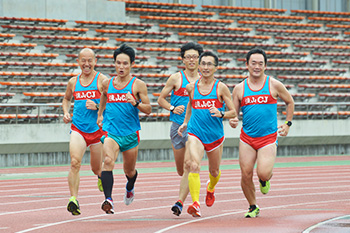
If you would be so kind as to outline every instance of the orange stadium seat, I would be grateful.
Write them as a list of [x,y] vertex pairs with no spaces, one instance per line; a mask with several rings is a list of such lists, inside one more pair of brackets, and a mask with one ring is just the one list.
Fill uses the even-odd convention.
[[33,25],[58,26],[65,25],[68,21],[69,20],[61,19],[54,19],[40,18],[36,18],[18,17],[0,17],[0,20],[1,24],[22,24],[20,25],[27,24]]
[[30,41],[52,42],[66,42],[68,41],[70,43],[82,43],[86,44],[87,43],[98,44],[103,43],[109,40],[109,38],[105,37],[92,37],[72,36],[65,36],[47,35],[24,35],[22,36]]
[[55,34],[58,32],[62,32],[74,34],[79,35],[77,34],[82,34],[86,33],[89,29],[85,28],[73,28],[59,27],[55,27],[35,26],[30,26],[12,25],[1,25],[1,27],[8,31],[15,31],[19,33],[25,34],[29,32],[33,33],[34,32],[38,32],[43,33],[45,32],[51,34]]
[[62,69],[66,70],[73,69],[79,66],[78,64],[74,63],[61,63],[41,62],[0,62],[0,66],[1,66],[5,69],[11,68],[13,67],[17,69],[17,67],[19,67],[24,70],[37,70],[37,69],[41,70],[46,69],[44,70],[53,69],[57,69],[61,70]]
[[74,52],[78,53],[81,49],[86,48],[90,48],[96,51],[109,51],[109,52],[113,51],[118,47],[111,46],[107,46],[89,45],[62,45],[48,44],[43,45],[46,47],[48,51],[60,51],[60,54],[62,51],[71,53]]
[[[96,54],[96,58],[98,58],[100,60],[106,60],[113,61],[113,54]],[[150,59],[150,56],[142,56],[136,55],[135,57],[135,61],[136,63],[144,61],[148,61],[146,60]],[[75,61],[78,57],[78,56],[77,52],[76,54],[65,54],[66,57],[70,58],[71,61]],[[115,50],[117,48],[116,46]]]
[[96,32],[101,34],[103,35],[105,34],[117,36],[118,35],[123,35],[134,36],[138,38],[150,37],[153,38],[162,38],[169,37],[174,33],[170,32],[156,32],[132,30],[125,30],[107,29],[95,29]]
[[[176,8],[181,9],[193,9],[198,5],[194,4],[190,4],[176,3],[169,3],[155,2],[141,1],[136,1],[128,0],[124,1],[127,7],[132,7],[149,8],[153,8],[160,9],[158,8],[165,9],[172,9]],[[114,0],[110,0],[110,1],[114,1]],[[115,1],[119,1],[117,0],[115,0]]]
[[16,95],[15,93],[7,92],[0,92],[0,102],[6,102],[14,96]]
[[285,29],[300,28],[309,28],[318,29],[322,27],[324,25],[320,24],[314,24],[296,23],[279,22],[261,21],[255,21],[242,20],[238,21],[238,26],[245,25],[249,25],[256,28],[257,27],[267,27],[265,28],[274,27],[272,28],[280,27]]
[[166,9],[146,8],[142,8],[126,7],[125,9],[127,12],[145,15],[152,15],[167,16],[186,17],[203,17],[210,16],[208,17],[215,15],[215,12],[197,11],[175,10],[171,9]]
[[339,31],[327,31],[307,30],[303,30],[283,29],[272,29],[260,28],[256,28],[256,32],[258,33],[272,35],[277,36],[275,35],[282,36],[288,36],[292,35],[305,36],[311,36],[309,35],[317,36],[332,37],[337,36],[341,34]]
[[95,29],[98,28],[103,28],[122,29],[133,29],[144,30],[153,27],[153,24],[145,23],[131,23],[117,22],[101,21],[97,21],[79,20],[75,21],[75,22],[78,26],[91,27]]
[[350,84],[298,84],[298,87],[304,89],[314,89],[319,91],[320,90],[346,90],[350,88]]
[[305,15],[328,16],[350,16],[350,12],[338,12],[322,11],[304,10],[291,10],[291,12],[292,14]]
[[233,20],[211,19],[203,18],[192,18],[186,17],[180,18],[176,17],[172,17],[152,16],[140,16],[141,21],[147,21],[152,20],[159,21],[163,22],[163,21],[167,22],[171,24],[174,23],[178,24],[180,22],[186,22],[190,24],[204,24],[206,25],[211,24],[215,24],[216,26],[221,25],[225,25],[230,24],[234,22]]
[[333,59],[339,59],[341,58],[346,59],[350,56],[350,52],[346,53],[347,52],[337,52],[339,53],[335,52],[313,52],[312,55],[316,57],[324,57],[328,58],[332,60]]
[[[272,58],[267,60],[270,65],[271,63],[276,66],[282,66],[282,67],[287,65],[290,66],[290,65],[295,66],[303,66],[318,67],[321,65],[325,65],[329,62],[325,60],[308,60],[290,59],[276,59]],[[237,61],[241,63],[245,64],[246,60],[245,58],[238,58]]]
[[15,79],[26,80],[29,78],[30,80],[43,79],[43,78],[46,80],[51,79],[56,80],[59,78],[66,80],[71,77],[78,75],[77,73],[73,73],[57,72],[58,73],[52,72],[20,72],[4,71],[0,71],[0,76],[7,80],[11,80]]
[[49,53],[32,53],[14,52],[0,52],[0,58],[5,58],[9,60],[46,60],[50,60],[55,58],[59,56],[59,54]]
[[241,20],[241,19],[246,20],[256,20],[256,19],[268,21],[285,22],[296,22],[301,21],[305,19],[305,17],[301,16],[289,16],[281,15],[261,14],[257,14],[237,13],[230,13],[222,12],[218,14],[223,17],[227,17]]
[[335,82],[339,82],[343,81],[350,80],[350,77],[336,76],[301,76],[289,75],[291,76],[285,75],[279,75],[278,78],[279,79],[291,81],[301,82],[299,81],[307,82],[311,82],[313,83],[318,81],[325,82],[325,81],[333,83]]
[[347,103],[350,99],[350,93],[334,93],[328,92],[326,93],[318,93],[318,96],[319,94],[321,100],[328,101],[340,101],[344,102],[347,101]]
[[[307,52],[291,52],[273,51],[265,51],[269,58],[284,58],[287,56],[293,58],[299,58],[308,56],[311,53]],[[218,49],[217,51],[218,53],[227,54],[234,57],[234,58],[243,57],[250,51],[248,50],[236,50],[222,49]]]
[[325,44],[334,44],[338,45],[340,44],[344,44],[346,45],[350,43],[350,39],[329,38],[319,37],[298,37],[280,36],[275,36],[275,39],[277,42],[292,41],[292,43],[307,43]]
[[11,39],[16,36],[15,34],[5,33],[0,33],[0,41],[7,41]]
[[255,47],[259,47],[265,49],[272,49],[281,50],[281,49],[290,47],[290,44],[272,44],[258,43],[238,42],[230,42],[210,41],[198,41],[198,43],[214,49],[218,49],[229,48],[233,47],[236,49],[242,49],[240,48],[246,49],[250,49]]
[[326,24],[326,29],[338,30],[343,31],[348,30],[350,29],[350,25],[345,25],[335,24],[337,25],[331,24]]
[[202,32],[213,32],[220,33],[218,32],[226,33],[230,32],[241,33],[247,33],[253,30],[252,28],[235,28],[218,26],[214,26],[196,25],[192,25],[174,24],[159,24],[159,26],[161,30],[163,29],[167,30],[172,29],[170,30],[175,30],[183,32],[185,31],[194,32],[198,32],[199,30]]
[[300,49],[304,51],[314,51],[316,50],[322,52],[320,51],[324,51],[331,52],[329,51],[349,50],[350,48],[350,46],[342,45],[343,46],[337,45],[315,45],[305,44],[307,45],[301,44],[294,44],[293,47],[297,49]]
[[169,44],[184,44],[188,42],[186,41],[175,41],[171,40],[157,39],[146,39],[128,38],[116,38],[115,40],[119,42],[125,43],[123,42],[129,43],[133,43],[137,44],[137,46],[144,44],[148,44],[148,43],[164,45],[164,44],[168,45]]
[[337,66],[338,67],[349,67],[350,63],[350,61],[348,60],[334,60],[333,59],[332,64]]
[[[177,63],[181,62],[182,64],[182,58],[179,56],[172,56],[174,57],[168,56],[157,56],[156,59],[161,62],[166,61],[176,61]],[[219,58],[219,62],[226,63],[230,62],[233,59],[229,58]]]
[[210,10],[218,10],[221,12],[246,12],[250,13],[255,12],[255,13],[274,14],[279,14],[284,13],[288,10],[284,9],[280,9],[266,8],[245,7],[230,6],[212,5],[202,5],[202,9],[203,8]]
[[7,50],[11,50],[11,52],[20,51],[25,51],[30,50],[37,46],[37,44],[33,43],[12,43],[0,42],[0,48],[2,51]]
[[328,17],[308,17],[308,20],[311,21],[326,23],[331,23],[344,24],[348,24],[350,22],[350,18],[342,18],[336,17],[338,18]]
[[178,35],[186,38],[189,37],[194,37],[200,39],[211,39],[213,38],[219,41],[225,40],[230,41],[234,40],[237,41],[242,41],[247,42],[245,41],[256,42],[263,42],[268,40],[272,37],[268,36],[261,36],[253,35],[255,36],[247,35],[234,34],[222,33],[204,33],[186,32],[179,32]]

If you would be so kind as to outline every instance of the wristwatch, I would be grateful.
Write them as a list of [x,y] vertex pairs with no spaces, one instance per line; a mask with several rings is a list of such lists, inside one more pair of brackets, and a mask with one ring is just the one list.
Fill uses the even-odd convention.
[[220,111],[221,115],[221,118],[223,118],[225,114],[225,111]]
[[173,112],[175,108],[175,106],[171,106],[170,109],[171,112]]
[[136,104],[132,106],[135,107],[139,107],[137,106],[141,103],[140,102],[136,100]]
[[290,121],[285,121],[285,124],[289,126],[289,127],[292,126],[292,122]]
[[98,111],[99,109],[99,104],[96,104],[95,106]]

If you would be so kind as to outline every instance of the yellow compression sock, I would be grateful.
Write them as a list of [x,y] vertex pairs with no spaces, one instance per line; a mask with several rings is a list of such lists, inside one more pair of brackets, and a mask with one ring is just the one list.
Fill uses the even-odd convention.
[[197,201],[199,204],[199,200],[200,188],[201,186],[199,173],[189,173],[188,178],[189,184],[189,188],[192,199],[193,202]]
[[219,180],[221,176],[221,171],[220,169],[218,176],[216,177],[214,177],[209,173],[210,182],[208,188],[209,191],[214,191],[215,187]]

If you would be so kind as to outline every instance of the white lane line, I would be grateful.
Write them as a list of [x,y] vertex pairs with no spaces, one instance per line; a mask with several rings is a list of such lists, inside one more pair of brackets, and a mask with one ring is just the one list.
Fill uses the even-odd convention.
[[323,221],[312,226],[303,231],[302,233],[310,233],[311,230],[312,232],[312,230],[321,226],[329,223],[333,221],[340,220],[338,219],[350,218],[350,215],[347,215],[343,216],[337,217],[330,219],[329,219],[325,221]]
[[[246,212],[246,210],[242,211],[238,211],[227,213],[216,215],[211,216],[202,218],[196,218],[195,220],[191,220],[186,222],[181,223],[170,226],[157,231],[154,233],[162,233],[175,228],[184,226],[185,225],[197,222],[220,217],[231,215],[233,215]],[[269,209],[285,208],[295,206],[305,205],[314,204],[319,204],[335,202],[344,201],[349,201],[349,199],[346,199],[342,200],[331,200],[327,201],[311,202],[301,203],[293,204],[283,205],[268,207],[264,207],[264,210]]]

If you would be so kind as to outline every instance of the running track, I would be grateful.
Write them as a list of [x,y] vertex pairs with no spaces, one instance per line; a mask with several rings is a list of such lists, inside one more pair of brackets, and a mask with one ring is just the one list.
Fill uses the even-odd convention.
[[175,173],[174,162],[160,162],[138,163],[137,167],[139,175],[135,188],[135,201],[129,206],[125,206],[122,200],[125,188],[126,179],[121,172],[122,165],[118,163],[114,172],[115,182],[113,193],[116,214],[112,215],[107,215],[99,208],[105,196],[97,190],[97,180],[89,170],[89,165],[82,166],[79,199],[82,215],[73,217],[66,209],[69,194],[67,182],[68,166],[46,167],[6,168],[0,169],[0,232],[82,232],[86,233],[93,232],[199,232],[257,232],[261,233],[300,232],[310,233],[329,232],[335,233],[342,232],[350,232],[350,156],[320,156],[318,157],[282,157],[277,159],[272,180],[270,193],[266,195],[261,194],[255,177],[258,204],[261,208],[260,217],[253,219],[244,219],[244,214],[247,210],[248,206],[240,187],[240,173],[237,160],[222,160],[222,176],[216,188],[216,202],[211,208],[205,207],[205,183],[208,177],[207,166],[207,161],[203,161],[201,175],[202,186],[201,190],[202,218],[194,218],[186,213],[187,206],[191,203],[190,195],[186,201],[183,213],[178,217],[171,213],[170,208],[177,198],[180,177]]

